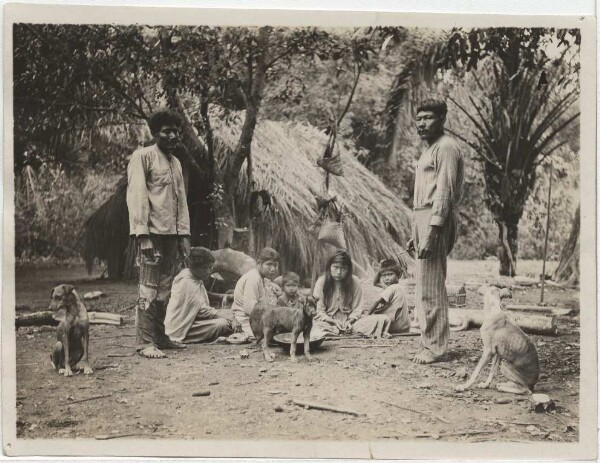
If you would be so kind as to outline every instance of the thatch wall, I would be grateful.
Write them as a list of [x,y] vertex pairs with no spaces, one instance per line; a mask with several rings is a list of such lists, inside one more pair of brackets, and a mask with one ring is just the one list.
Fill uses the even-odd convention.
[[[317,236],[309,229],[317,217],[316,194],[323,193],[324,183],[323,171],[315,163],[324,149],[328,137],[324,133],[311,126],[262,120],[257,125],[252,146],[253,179],[256,190],[267,190],[273,203],[251,219],[253,232],[253,248],[257,250],[266,245],[276,248],[282,253],[282,270],[293,270],[305,276],[310,276]],[[404,245],[410,236],[410,210],[384,186],[378,178],[359,163],[350,151],[340,145],[344,168],[344,177],[331,176],[329,194],[338,196],[338,203],[348,211],[345,226],[351,254],[360,265],[368,269],[373,261],[392,256],[399,250],[397,243]],[[114,195],[89,218],[84,229],[86,261],[90,264],[94,257],[109,261],[109,278],[131,277],[131,255],[126,255],[128,227],[124,185],[120,184]],[[242,123],[230,126],[216,123],[215,128],[216,142],[215,157],[221,166],[236,144]],[[247,174],[245,164],[240,174],[240,180],[236,196],[236,210],[249,216]],[[333,247],[321,246],[321,261],[333,252]],[[410,260],[407,254],[399,254],[403,266],[409,266]],[[191,175],[188,182],[195,182]]]

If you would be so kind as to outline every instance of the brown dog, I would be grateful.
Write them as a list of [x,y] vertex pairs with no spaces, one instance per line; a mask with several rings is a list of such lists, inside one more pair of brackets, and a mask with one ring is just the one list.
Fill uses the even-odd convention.
[[310,334],[313,323],[313,318],[316,314],[316,301],[311,297],[306,297],[302,309],[278,306],[276,306],[259,301],[250,314],[250,325],[256,339],[257,344],[262,341],[264,356],[267,362],[273,362],[275,355],[269,350],[269,346],[275,334],[292,332],[291,341],[290,354],[292,362],[297,362],[296,351],[297,339],[300,333],[303,333],[304,343],[304,352],[307,360],[313,360],[310,351]]
[[85,374],[92,374],[93,371],[89,364],[88,354],[89,340],[89,321],[86,309],[72,285],[63,284],[54,288],[51,293],[50,311],[65,308],[66,312],[64,318],[60,323],[57,329],[57,341],[51,355],[52,366],[65,376],[73,376],[72,370],[81,360],[81,365]]
[[512,320],[505,315],[500,306],[500,296],[498,288],[489,286],[484,296],[484,318],[480,330],[483,342],[483,354],[470,379],[465,383],[456,387],[457,391],[464,391],[473,385],[479,376],[484,366],[492,359],[492,364],[489,375],[486,381],[477,385],[482,388],[489,388],[502,362],[501,372],[510,381],[502,383],[498,383],[496,387],[500,391],[520,394],[532,392],[539,376],[539,367],[538,354],[534,343]]

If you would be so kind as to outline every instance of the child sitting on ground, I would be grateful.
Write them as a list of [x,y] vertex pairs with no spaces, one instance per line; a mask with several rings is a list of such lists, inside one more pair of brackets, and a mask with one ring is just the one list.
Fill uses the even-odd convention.
[[365,310],[362,315],[364,316],[374,314],[384,314],[390,319],[390,323],[382,335],[382,337],[388,337],[394,333],[404,333],[410,331],[410,323],[404,290],[398,283],[401,272],[400,268],[393,259],[386,259],[381,262],[380,269],[374,280],[374,285],[384,287],[383,291],[373,305]]
[[277,300],[277,305],[286,307],[297,308],[303,308],[305,298],[301,295],[297,294],[300,286],[300,279],[299,275],[293,272],[285,272],[282,277],[282,283],[283,293]]

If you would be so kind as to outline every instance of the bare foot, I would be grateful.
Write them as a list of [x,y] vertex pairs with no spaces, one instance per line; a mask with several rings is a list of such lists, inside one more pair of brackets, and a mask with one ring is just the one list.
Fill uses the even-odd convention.
[[416,355],[413,359],[413,363],[420,364],[430,364],[435,362],[439,359],[432,354],[432,353],[427,350],[424,349]]
[[167,358],[166,354],[165,354],[154,346],[152,345],[151,345],[138,352],[139,355],[146,358],[157,359],[163,358]]
[[392,335],[389,333],[383,333],[382,336],[383,339],[386,339],[391,338]]

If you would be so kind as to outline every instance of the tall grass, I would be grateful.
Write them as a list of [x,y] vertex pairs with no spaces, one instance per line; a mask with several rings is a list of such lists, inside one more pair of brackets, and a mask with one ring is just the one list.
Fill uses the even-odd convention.
[[76,173],[68,173],[64,169],[44,164],[36,171],[28,165],[15,180],[15,256],[18,263],[34,262],[48,260],[61,261],[78,258],[81,249],[80,236],[83,223],[111,194],[120,175],[104,171],[91,171]]

